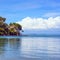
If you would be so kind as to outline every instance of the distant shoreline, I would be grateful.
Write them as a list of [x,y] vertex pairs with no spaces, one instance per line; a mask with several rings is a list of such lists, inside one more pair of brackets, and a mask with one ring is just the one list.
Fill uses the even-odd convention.
[[42,38],[46,37],[55,38],[60,38],[60,35],[22,35],[20,36],[0,36],[0,38],[17,38],[28,37],[44,37]]

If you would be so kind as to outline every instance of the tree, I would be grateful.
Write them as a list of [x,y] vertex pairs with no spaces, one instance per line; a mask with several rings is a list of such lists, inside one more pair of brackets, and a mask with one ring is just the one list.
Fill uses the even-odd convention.
[[0,22],[3,22],[1,21],[5,22],[6,18],[0,16]]
[[12,35],[20,35],[20,30],[22,30],[22,26],[20,24],[16,23],[10,23],[9,26],[9,34]]
[[6,18],[2,17],[0,17],[0,35],[17,35],[15,36],[21,35],[20,30],[22,30],[22,26],[20,24],[16,23],[10,23],[9,25],[5,23]]
[[13,25],[20,30],[22,30],[22,26],[20,24],[16,23],[10,23],[10,26],[14,26]]

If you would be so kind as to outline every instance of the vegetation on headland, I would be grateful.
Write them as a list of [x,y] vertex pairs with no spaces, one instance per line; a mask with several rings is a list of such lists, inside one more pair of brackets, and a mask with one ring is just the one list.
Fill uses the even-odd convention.
[[16,23],[10,23],[9,25],[6,23],[5,22],[6,18],[2,17],[0,17],[0,36],[17,36],[21,35],[20,31],[22,30],[22,26],[20,24]]

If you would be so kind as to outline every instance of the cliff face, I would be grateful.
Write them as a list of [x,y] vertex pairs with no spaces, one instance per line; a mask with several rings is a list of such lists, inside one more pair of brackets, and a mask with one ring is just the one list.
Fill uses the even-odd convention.
[[22,30],[22,26],[16,23],[10,23],[9,25],[5,23],[6,18],[0,17],[0,36],[17,36],[21,35],[20,31]]

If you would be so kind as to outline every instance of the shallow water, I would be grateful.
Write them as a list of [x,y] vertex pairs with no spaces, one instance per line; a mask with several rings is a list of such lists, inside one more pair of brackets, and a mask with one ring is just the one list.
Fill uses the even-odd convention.
[[9,38],[11,37],[0,37],[0,60],[60,60],[60,38],[56,37],[58,38],[50,37],[15,37],[17,38],[13,37]]

